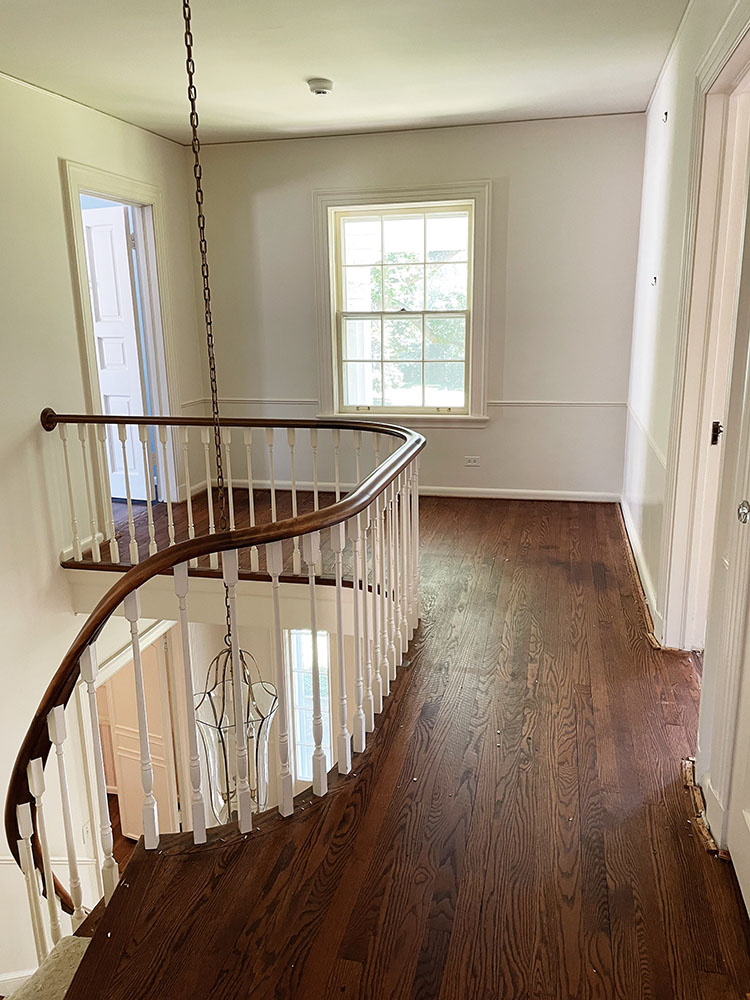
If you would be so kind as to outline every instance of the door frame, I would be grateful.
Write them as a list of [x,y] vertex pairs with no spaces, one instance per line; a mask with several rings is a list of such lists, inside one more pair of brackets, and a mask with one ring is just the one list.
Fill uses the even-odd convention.
[[[148,183],[68,160],[61,160],[69,232],[71,256],[79,319],[79,343],[84,379],[84,391],[88,412],[100,415],[102,411],[85,246],[84,228],[80,200],[82,194],[122,203],[142,210],[134,212],[135,244],[139,280],[142,286],[143,333],[147,356],[143,362],[148,368],[151,402],[155,415],[168,415],[174,411],[174,393],[178,383],[174,332],[168,275],[167,246],[164,200],[160,189]],[[169,482],[173,501],[177,501],[177,443],[173,442],[168,451],[169,470],[165,476],[159,448],[156,457],[161,489]],[[109,482],[97,465],[93,478],[95,492],[99,494],[101,482]],[[98,450],[93,449],[92,459],[98,463]],[[98,496],[101,509],[106,499]]]

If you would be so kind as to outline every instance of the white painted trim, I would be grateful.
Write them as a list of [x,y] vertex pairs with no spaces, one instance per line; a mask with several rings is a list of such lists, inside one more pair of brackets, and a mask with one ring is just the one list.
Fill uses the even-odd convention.
[[[102,532],[97,532],[96,536],[88,535],[80,540],[81,549],[83,553],[90,551],[93,547],[94,536],[101,548],[104,541],[104,536]],[[75,559],[74,547],[70,546],[61,550],[59,555],[60,561],[71,561]]]
[[[124,666],[133,659],[133,649],[129,639],[120,649],[100,663],[95,684],[97,688],[109,680]],[[139,647],[142,652],[173,628],[176,623],[175,621],[163,619],[156,622],[139,633]],[[89,763],[93,763],[93,758]]]
[[434,496],[531,500],[552,501],[568,501],[606,503],[619,503],[621,498],[619,493],[513,489],[460,487],[443,487],[424,485],[420,484],[419,493],[424,496]]
[[[337,407],[334,335],[331,319],[333,309],[332,296],[329,209],[342,207],[437,201],[474,201],[474,254],[471,345],[469,359],[469,417],[486,417],[486,405],[489,337],[487,333],[492,185],[491,180],[473,180],[445,184],[403,188],[330,190],[313,192],[314,260],[318,349],[320,406],[325,413],[334,413]],[[377,411],[379,419],[389,419],[388,411]]]
[[21,988],[31,977],[37,971],[35,967],[34,969],[20,970],[15,971],[7,975],[0,976],[0,995],[6,997],[10,997],[13,992]]
[[658,639],[663,635],[663,616],[659,610],[656,589],[649,572],[647,562],[644,555],[639,534],[635,524],[627,501],[623,498],[620,504],[626,531],[633,554],[640,581],[654,626],[654,633]]
[[633,420],[645,438],[654,455],[663,467],[666,469],[667,459],[649,431],[645,426],[638,416],[635,410],[628,403],[627,410],[627,416]]
[[728,810],[724,807],[708,773],[701,774],[699,768],[700,758],[696,758],[696,778],[701,787],[704,796],[706,817],[711,834],[720,848],[726,848],[727,840]]
[[645,110],[646,116],[650,112],[655,95],[659,88],[663,79],[668,65],[679,43],[689,16],[696,0],[689,0],[678,25],[668,50],[658,74]]
[[487,400],[488,407],[611,407],[628,407],[628,401],[599,401],[577,400]]

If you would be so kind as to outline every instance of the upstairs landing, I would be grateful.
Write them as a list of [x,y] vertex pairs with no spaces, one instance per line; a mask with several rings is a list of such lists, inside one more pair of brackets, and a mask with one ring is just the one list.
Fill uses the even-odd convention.
[[365,754],[355,757],[354,775],[331,779],[332,792],[324,799],[301,796],[293,819],[264,815],[249,836],[214,830],[209,847],[193,848],[185,834],[164,838],[159,854],[138,846],[69,991],[68,1000],[338,998],[426,1000],[727,1000],[750,992],[750,929],[731,866],[710,857],[690,831],[690,800],[681,783],[680,758],[694,751],[700,682],[690,656],[651,648],[615,505],[479,500],[423,499],[423,621]]

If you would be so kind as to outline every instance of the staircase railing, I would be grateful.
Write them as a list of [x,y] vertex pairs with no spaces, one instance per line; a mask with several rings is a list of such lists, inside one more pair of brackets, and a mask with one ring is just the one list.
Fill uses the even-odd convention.
[[[106,905],[118,882],[98,717],[96,639],[121,604],[130,626],[137,708],[144,847],[151,851],[159,845],[159,827],[140,650],[140,597],[147,582],[169,571],[174,577],[175,615],[181,634],[185,700],[189,707],[185,770],[190,776],[189,802],[182,802],[183,828],[192,830],[195,844],[206,841],[206,804],[197,734],[188,603],[191,569],[206,559],[223,578],[232,625],[233,714],[243,720],[237,591],[242,564],[271,579],[274,683],[278,691],[277,736],[278,811],[285,817],[294,812],[294,763],[290,758],[290,697],[281,612],[281,585],[289,562],[296,577],[307,576],[312,647],[313,708],[312,791],[318,797],[327,793],[317,634],[317,588],[321,567],[321,540],[326,541],[335,589],[337,698],[330,743],[340,774],[352,770],[352,753],[362,753],[419,619],[419,541],[418,456],[426,442],[419,433],[388,424],[359,421],[238,421],[225,422],[227,454],[232,450],[232,429],[239,429],[242,448],[249,444],[245,432],[261,427],[271,505],[270,518],[238,527],[235,509],[230,530],[219,532],[211,519],[206,532],[179,540],[175,526],[191,500],[190,485],[172,496],[165,547],[159,548],[152,507],[148,508],[144,529],[150,554],[141,559],[142,544],[128,497],[128,549],[134,563],[102,597],[77,635],[44,694],[22,744],[11,775],[5,810],[6,839],[25,876],[37,956],[40,961],[61,935],[61,909],[71,915],[74,930],[82,923],[91,900],[85,900],[79,869],[66,761],[68,746],[65,708],[77,684],[84,683],[95,766],[90,778],[98,824],[100,869],[95,880]],[[46,429],[62,428],[68,500],[74,512],[77,492],[88,497],[88,510],[99,516],[110,492],[89,446],[114,432],[122,444],[122,428],[149,428],[138,434],[145,466],[152,442],[171,443],[179,430],[187,444],[184,468],[189,471],[191,432],[201,439],[210,419],[128,418],[64,415],[46,409],[41,419]],[[53,874],[45,813],[45,763],[54,746],[68,873],[67,888]],[[252,806],[249,795],[247,738],[234,740],[233,776],[238,830],[246,832],[252,827]],[[309,511],[299,509],[299,432],[308,433]],[[77,491],[68,445],[72,425],[81,446],[81,470],[91,478]],[[324,498],[321,486],[321,431],[328,432],[332,495]],[[125,568],[115,558],[116,532],[107,517],[98,552],[110,551],[112,567]],[[254,455],[247,450],[247,519],[260,492],[251,470]],[[205,460],[206,512],[213,505],[213,466]],[[277,435],[285,433],[288,464],[281,466],[273,448]],[[230,511],[238,488],[231,475],[231,460],[227,463]],[[345,610],[350,604],[352,644],[345,643]],[[276,471],[281,467],[291,474],[282,492]],[[100,521],[91,520],[92,539],[98,539]],[[83,547],[75,550],[73,563],[83,563]],[[342,470],[355,481],[346,493]],[[353,446],[341,453],[344,438]],[[281,506],[292,516],[278,517]],[[127,432],[123,466],[127,469]]]

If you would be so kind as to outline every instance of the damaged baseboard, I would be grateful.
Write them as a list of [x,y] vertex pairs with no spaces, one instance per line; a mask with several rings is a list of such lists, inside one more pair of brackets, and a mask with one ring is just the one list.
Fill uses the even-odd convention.
[[689,757],[682,760],[681,765],[684,786],[690,796],[692,804],[693,818],[689,821],[706,851],[724,860],[730,861],[731,857],[729,851],[719,849],[711,833],[706,816],[706,805],[701,787],[695,781],[695,757]]

